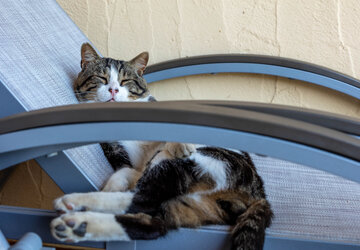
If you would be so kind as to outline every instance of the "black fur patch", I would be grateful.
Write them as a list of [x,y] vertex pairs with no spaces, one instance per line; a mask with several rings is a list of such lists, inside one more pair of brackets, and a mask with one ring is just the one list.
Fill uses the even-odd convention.
[[124,228],[129,237],[133,240],[148,240],[155,239],[164,235],[168,232],[167,231],[164,221],[158,218],[154,217],[149,220],[144,220],[140,217],[124,215],[119,215],[115,218]]
[[158,212],[161,204],[162,203],[170,199],[186,193],[190,184],[193,183],[195,176],[192,169],[195,165],[193,161],[186,159],[174,159],[170,160],[165,160],[161,162],[156,166],[146,169],[143,175],[139,180],[136,187],[136,192],[131,205],[128,210],[129,213],[143,212],[154,215]]
[[117,170],[125,166],[132,167],[132,165],[128,154],[124,147],[117,142],[112,142],[114,143],[100,143],[106,157],[113,168],[115,170]]
[[232,208],[232,203],[230,201],[222,200],[217,200],[216,202],[220,207],[221,209],[225,211],[228,216],[228,220],[227,218],[226,223],[231,224],[229,225],[235,224],[236,218],[238,217],[239,213],[238,211],[234,211]]

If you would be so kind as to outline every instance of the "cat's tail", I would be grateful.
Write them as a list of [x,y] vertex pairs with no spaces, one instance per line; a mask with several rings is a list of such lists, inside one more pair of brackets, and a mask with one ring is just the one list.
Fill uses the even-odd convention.
[[232,235],[232,250],[259,250],[263,249],[264,240],[265,236],[265,229],[270,226],[273,215],[270,205],[266,199],[261,199],[255,201],[245,212],[238,216],[235,227],[233,228]]

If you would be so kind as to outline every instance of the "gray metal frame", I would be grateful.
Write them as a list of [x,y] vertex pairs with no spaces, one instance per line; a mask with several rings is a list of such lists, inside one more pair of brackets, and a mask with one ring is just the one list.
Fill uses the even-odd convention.
[[225,103],[222,101],[197,101],[198,104],[219,107],[227,107],[236,109],[240,109],[264,113],[272,115],[284,117],[317,125],[332,129],[356,136],[360,136],[360,120],[347,116],[321,111],[282,105],[274,104],[263,103],[243,102],[236,102],[228,101]]
[[359,99],[360,97],[360,90],[354,86],[353,86],[332,78],[315,74],[307,71],[300,70],[277,66],[246,63],[215,63],[211,64],[188,66],[165,70],[161,72],[152,73],[145,76],[148,82],[169,79],[170,77],[179,77],[193,75],[210,73],[213,74],[226,72],[229,73],[249,73],[264,74],[284,77],[303,81],[312,83],[332,89],[341,92]]
[[[12,117],[2,119],[0,129],[0,159],[6,168],[5,161],[8,165],[19,160],[18,154],[23,156],[20,160],[31,158],[35,155],[46,154],[69,147],[90,144],[100,141],[123,140],[177,141],[219,146],[238,149],[263,154],[317,168],[360,182],[360,141],[354,137],[335,130],[299,121],[263,113],[238,109],[235,110],[231,107],[216,107],[205,105],[199,105],[195,102],[166,102],[162,103],[144,103],[108,104],[104,103],[73,105],[35,111]],[[115,136],[111,131],[118,131]]]
[[271,75],[289,78],[303,81],[326,87],[360,99],[360,82],[356,79],[330,69],[320,66],[292,59],[271,56],[255,55],[247,55],[231,54],[229,55],[213,55],[199,56],[179,59],[163,62],[150,66],[145,72],[145,78],[149,83],[166,79],[184,76],[203,74],[230,73],[250,73]]
[[[81,124],[51,124],[0,134],[0,159],[14,162],[15,157],[22,160],[41,155],[37,160],[64,192],[91,191],[97,188],[89,181],[85,174],[81,172],[61,150],[71,147],[115,138],[106,133],[99,135],[88,132],[100,127],[115,128],[119,131],[126,128],[127,134],[119,133],[117,139],[160,140],[181,141],[235,148],[263,154],[295,162],[325,170],[355,181],[360,182],[360,162],[352,152],[346,156],[333,149],[326,151],[326,145],[321,147],[311,146],[289,138],[274,138],[263,131],[259,134],[254,131],[243,131],[220,127],[210,127],[203,124],[181,124],[173,122],[129,121],[98,121],[97,123],[85,122]],[[231,55],[227,57],[222,54],[220,61],[218,56],[198,57],[162,63],[149,67],[145,76],[149,83],[160,80],[189,75],[209,73],[236,72],[257,73],[281,76],[310,82],[330,88],[360,99],[360,85],[358,80],[321,67],[292,60],[273,57]],[[49,235],[47,224],[54,215],[51,211],[44,211],[0,206],[0,227],[9,238],[18,238],[26,228],[39,229],[44,241],[55,242]],[[256,111],[257,114],[272,116],[279,120],[290,114],[291,125],[302,126],[303,122],[299,121],[311,122],[314,116],[310,113],[273,108],[248,106],[240,103],[196,103],[208,108],[215,105],[231,112],[241,109]],[[359,140],[344,133],[359,135],[357,127],[359,121],[338,118],[336,122],[329,122],[332,118],[322,114],[317,114],[316,126],[323,130],[333,132],[336,140],[346,142],[347,146],[360,148]],[[358,249],[359,245],[354,245],[342,243],[322,242],[274,237],[267,235],[265,249],[334,249]],[[202,238],[201,233],[213,233],[214,249],[221,247],[228,247],[227,235],[222,231],[218,231],[181,229],[182,234],[171,233],[169,237],[180,243],[185,234],[194,241]],[[155,241],[136,241],[128,243],[111,242],[106,244],[108,249],[126,249],[153,248],[160,249],[168,247],[166,238]],[[0,84],[0,105],[13,103],[9,109],[0,111],[0,118],[16,113],[25,111],[22,106],[4,85]],[[27,136],[31,143],[25,148],[18,143],[18,136]],[[104,243],[86,242],[79,245],[99,247],[104,247]],[[21,221],[22,227],[8,227],[14,221]],[[63,137],[54,139],[53,132],[61,130]],[[55,156],[50,157],[45,154],[56,152]],[[150,129],[152,133],[138,133]],[[73,177],[64,181],[64,175]],[[323,163],[314,165],[315,161]],[[302,118],[296,119],[300,113]],[[351,124],[344,128],[343,124]],[[81,132],[87,130],[86,135]],[[47,132],[49,136],[42,134]],[[182,250],[183,244],[179,244]],[[226,244],[220,246],[215,244]]]
[[[59,152],[55,157],[35,156],[35,159],[42,168],[54,181],[58,185],[60,189],[66,193],[73,192],[96,191],[97,187],[86,176],[86,174],[82,173],[81,169],[73,163],[71,159],[67,156],[65,152]],[[24,107],[18,99],[11,92],[5,85],[0,82],[0,107],[7,107],[0,109],[0,118],[7,117],[16,114],[28,111]],[[66,173],[68,177],[69,176],[74,176],[77,181],[69,183],[62,185],[62,174]],[[17,157],[21,158],[21,154]],[[61,167],[61,173],[59,170]]]
[[[105,123],[85,123],[79,124],[54,126],[37,128],[16,132],[10,134],[0,135],[0,153],[7,149],[4,147],[11,142],[17,141],[21,138],[26,138],[26,140],[36,140],[36,145],[41,145],[42,149],[48,145],[52,145],[56,144],[62,150],[64,145],[68,145],[74,142],[86,144],[92,143],[103,140],[107,141],[114,140],[137,140],[160,141],[168,140],[170,141],[187,142],[231,148],[267,155],[272,157],[290,161],[309,166],[329,172],[360,183],[360,162],[323,150],[298,143],[269,137],[270,136],[249,133],[219,128],[214,128],[202,126],[165,123],[156,123],[109,122]],[[13,158],[12,151],[1,153],[1,159],[6,159],[9,153]],[[55,133],[61,133],[61,140],[51,139]],[[14,150],[25,145],[14,144]],[[112,131],[119,131],[114,138]],[[46,153],[52,152],[55,148],[50,148]],[[360,151],[360,142],[358,141],[357,149]],[[95,132],[100,130],[99,129],[103,130],[101,134]],[[17,153],[21,152],[20,148]]]

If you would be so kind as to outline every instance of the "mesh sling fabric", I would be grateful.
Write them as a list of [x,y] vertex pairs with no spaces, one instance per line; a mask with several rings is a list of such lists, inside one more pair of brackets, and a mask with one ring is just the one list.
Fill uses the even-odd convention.
[[[18,1],[1,1],[0,16],[0,82],[6,85],[7,87],[25,108],[29,111],[54,106],[78,103],[72,91],[72,83],[80,70],[80,50],[81,44],[89,41],[55,1],[49,0],[31,1],[22,0]],[[100,145],[92,145],[64,151],[71,159],[88,177],[99,188],[113,171],[102,152]]]

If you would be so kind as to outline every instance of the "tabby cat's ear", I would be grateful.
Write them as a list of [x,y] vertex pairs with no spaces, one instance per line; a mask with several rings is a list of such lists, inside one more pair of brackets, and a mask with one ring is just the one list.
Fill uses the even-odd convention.
[[99,56],[93,47],[88,43],[83,43],[81,49],[81,68],[83,69],[87,64],[88,63],[100,58]]
[[136,69],[139,76],[142,76],[145,69],[147,65],[149,57],[149,53],[147,52],[143,52],[141,53],[130,61],[130,64],[134,66],[135,70]]

